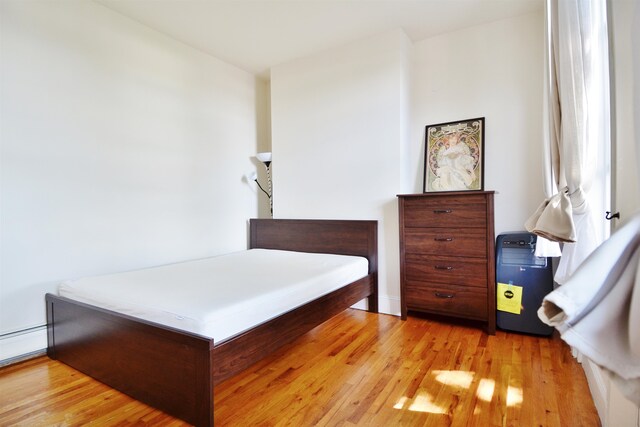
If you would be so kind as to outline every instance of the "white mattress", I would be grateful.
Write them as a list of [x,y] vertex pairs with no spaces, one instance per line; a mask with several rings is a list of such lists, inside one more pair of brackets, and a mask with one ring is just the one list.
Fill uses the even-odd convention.
[[115,274],[83,278],[62,283],[59,287],[59,295],[125,314],[210,337],[219,342],[368,275],[368,260],[361,257],[259,249],[254,249],[210,258]]

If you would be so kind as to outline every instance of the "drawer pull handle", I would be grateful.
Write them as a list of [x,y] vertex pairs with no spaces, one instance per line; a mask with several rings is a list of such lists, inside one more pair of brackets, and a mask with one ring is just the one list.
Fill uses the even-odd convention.
[[440,270],[445,270],[449,271],[454,269],[453,268],[452,266],[445,266],[437,265],[436,264],[435,269]]
[[454,240],[453,238],[449,237],[445,238],[434,238],[435,241],[442,242],[450,242]]
[[434,212],[432,213],[437,214],[446,214],[454,212],[450,209],[437,209],[432,211]]
[[435,296],[438,298],[446,299],[450,299],[454,298],[454,294],[448,293],[435,292]]

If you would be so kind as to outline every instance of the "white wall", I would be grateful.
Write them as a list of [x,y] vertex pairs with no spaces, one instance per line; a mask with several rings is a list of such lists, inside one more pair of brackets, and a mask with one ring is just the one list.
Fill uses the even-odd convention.
[[485,158],[484,189],[495,190],[495,220],[496,234],[507,231],[524,230],[523,224],[544,198],[542,179],[542,112],[544,15],[540,12],[447,33],[415,43],[413,55],[414,59],[411,135],[411,174],[414,180],[413,191],[421,192],[423,187],[424,137],[426,125],[485,116]]
[[[628,221],[632,215],[640,210],[640,187],[638,171],[638,163],[640,159],[635,142],[634,133],[634,128],[640,125],[634,122],[633,93],[634,81],[634,72],[639,73],[633,68],[632,39],[632,33],[634,14],[634,9],[640,9],[635,0],[617,0],[610,2],[609,8],[612,39],[614,92],[615,124],[615,170],[616,180],[615,197],[616,205],[614,209],[621,212],[621,221],[615,221],[614,225],[619,226]],[[639,77],[635,76],[635,85],[639,84]],[[640,34],[636,32],[636,39]]]
[[542,157],[543,13],[539,12],[441,35],[411,45],[402,31],[384,34],[274,67],[271,73],[272,121],[274,164],[274,209],[276,217],[299,217],[376,219],[380,221],[381,308],[388,312],[398,314],[399,282],[397,212],[396,193],[422,192],[424,152],[424,127],[429,124],[482,116],[486,118],[485,143],[485,190],[496,190],[496,233],[524,229],[524,222],[544,198],[542,179]]
[[524,222],[543,199],[542,158],[543,13],[539,12],[441,35],[411,45],[401,31],[384,34],[274,67],[271,81],[275,200],[274,209],[276,217],[309,217],[377,219],[381,222],[380,236],[381,308],[397,315],[399,287],[397,212],[396,193],[423,192],[424,125],[482,116],[486,118],[485,143],[485,190],[496,190],[496,233],[523,229]]
[[410,41],[402,31],[394,31],[277,66],[271,70],[271,98],[274,193],[274,217],[368,219],[379,220],[379,261],[380,310],[399,314],[399,276],[397,194],[408,191],[405,175],[407,168],[403,163],[407,140]]
[[[256,168],[251,159],[258,147],[256,125],[256,77],[190,48],[92,2],[68,0],[30,2],[3,0],[0,4],[1,19],[0,146],[1,152],[0,209],[0,335],[44,324],[44,292],[53,291],[61,280],[191,259],[245,248],[247,239],[246,219],[258,213],[256,192],[242,180],[243,174]],[[5,341],[0,339],[0,359],[13,356]]]

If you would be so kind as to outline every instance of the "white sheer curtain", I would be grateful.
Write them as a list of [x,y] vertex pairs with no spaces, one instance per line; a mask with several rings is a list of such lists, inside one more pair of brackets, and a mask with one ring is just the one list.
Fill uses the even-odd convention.
[[[555,279],[560,284],[565,283],[578,266],[602,241],[601,227],[597,224],[590,201],[589,194],[596,172],[596,158],[599,146],[611,144],[608,139],[608,56],[605,0],[547,0],[547,114],[547,139],[545,143],[545,188],[548,198],[525,225],[528,230],[555,242],[565,242]],[[558,247],[539,237],[539,255],[557,256]]]

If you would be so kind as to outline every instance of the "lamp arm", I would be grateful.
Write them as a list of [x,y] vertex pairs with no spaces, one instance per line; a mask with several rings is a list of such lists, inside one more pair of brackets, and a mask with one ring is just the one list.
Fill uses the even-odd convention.
[[264,192],[267,196],[268,197],[270,198],[271,197],[269,193],[261,186],[257,179],[254,180],[262,192]]

